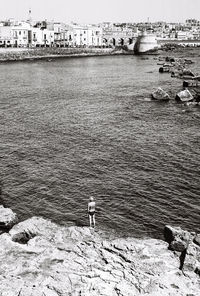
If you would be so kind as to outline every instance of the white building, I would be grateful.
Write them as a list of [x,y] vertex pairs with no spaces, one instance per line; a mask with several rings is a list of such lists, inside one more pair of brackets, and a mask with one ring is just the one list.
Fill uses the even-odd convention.
[[96,47],[101,46],[102,46],[102,28],[95,26],[90,25],[85,26],[73,25],[72,28],[73,42],[74,46]]
[[12,30],[10,26],[6,26],[0,25],[0,47],[9,47],[14,45],[14,42]]
[[31,41],[31,25],[25,22],[17,22],[9,23],[5,22],[1,24],[0,29],[0,46],[7,47],[11,46],[14,47],[26,47],[30,45]]
[[28,47],[31,43],[31,27],[29,23],[25,22],[20,22],[20,23],[11,27],[13,36],[13,41],[15,47]]
[[54,32],[53,30],[43,29],[37,27],[33,27],[31,31],[31,46],[36,47],[50,47],[54,45]]

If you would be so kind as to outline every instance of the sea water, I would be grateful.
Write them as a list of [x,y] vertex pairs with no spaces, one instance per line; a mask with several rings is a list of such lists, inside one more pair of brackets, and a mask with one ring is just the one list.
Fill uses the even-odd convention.
[[[130,55],[128,56],[113,56],[63,59],[56,59],[49,62],[45,61],[5,63],[0,64],[0,177],[3,193],[1,203],[15,211],[21,220],[37,215],[44,217],[63,225],[88,225],[87,206],[88,199],[92,194],[96,201],[96,215],[97,229],[113,231],[118,235],[142,237],[148,236],[161,238],[164,225],[168,224],[199,232],[200,212],[199,190],[200,186],[200,107],[189,107],[176,103],[174,99],[176,92],[182,89],[182,81],[171,78],[169,74],[159,74],[156,56],[143,57]],[[168,92],[172,99],[167,103],[152,102],[149,94],[159,86]],[[191,57],[195,63],[190,67],[195,73],[200,71],[199,55],[200,49],[192,51],[185,50],[178,56]]]

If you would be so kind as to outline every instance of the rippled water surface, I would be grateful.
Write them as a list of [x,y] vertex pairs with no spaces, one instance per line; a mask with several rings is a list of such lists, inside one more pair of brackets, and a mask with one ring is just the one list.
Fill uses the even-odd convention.
[[[3,187],[3,196],[0,202],[11,208],[23,219],[36,215],[41,215],[61,224],[74,223],[78,225],[88,225],[87,208],[88,197],[92,195],[96,198],[97,208],[97,228],[113,231],[118,235],[161,237],[164,224],[179,225],[186,229],[199,231],[200,213],[199,191],[200,187],[200,142],[199,137],[200,107],[188,107],[175,103],[174,99],[167,103],[157,103],[147,99],[155,88],[160,86],[171,94],[174,98],[176,91],[181,89],[182,81],[170,78],[169,74],[159,74],[157,62],[154,56],[150,56],[146,59],[135,56],[110,56],[106,57],[76,58],[59,60],[0,64],[0,177]],[[197,62],[191,66],[196,72],[200,71],[199,57],[200,51],[198,49],[192,59]],[[190,57],[190,53],[186,51],[183,55]]]

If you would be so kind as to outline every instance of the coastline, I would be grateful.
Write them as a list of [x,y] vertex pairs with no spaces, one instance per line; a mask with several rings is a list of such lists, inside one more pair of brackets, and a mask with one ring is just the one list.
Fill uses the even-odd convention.
[[131,51],[125,51],[124,49],[102,48],[33,48],[0,48],[0,63],[9,62],[24,61],[45,60],[49,61],[52,59],[66,58],[89,57],[101,56],[118,55],[131,55],[134,53]]
[[[200,252],[200,246],[192,241],[193,235],[178,228],[166,226],[165,233],[166,242],[156,239],[117,238],[103,239],[102,234],[99,230],[87,227],[63,227],[40,217],[33,217],[18,224],[16,215],[11,209],[0,206],[0,230],[4,222],[7,229],[0,234],[0,251],[1,255],[0,288],[1,295],[18,296],[41,296],[46,295],[50,296],[83,295],[97,296],[104,295],[125,296],[158,295],[165,296],[172,295],[183,296],[187,295],[198,296],[200,285],[199,269],[196,265]],[[185,241],[187,237],[188,243],[186,252],[187,256],[184,260],[184,266],[180,266],[183,251],[185,252]],[[194,248],[195,248],[197,259],[194,263]]]

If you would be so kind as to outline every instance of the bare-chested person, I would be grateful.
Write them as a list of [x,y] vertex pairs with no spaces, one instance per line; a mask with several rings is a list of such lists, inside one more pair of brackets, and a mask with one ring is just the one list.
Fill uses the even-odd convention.
[[90,197],[88,205],[88,212],[90,227],[92,227],[92,222],[94,227],[95,227],[95,202],[93,197]]

